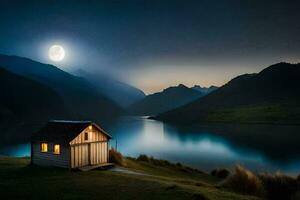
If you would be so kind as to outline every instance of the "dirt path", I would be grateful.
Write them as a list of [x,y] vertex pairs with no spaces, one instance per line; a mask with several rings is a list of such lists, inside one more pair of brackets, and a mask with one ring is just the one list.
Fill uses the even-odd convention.
[[109,169],[110,171],[123,173],[127,174],[136,175],[147,176],[151,176],[151,175],[144,173],[137,172],[129,170],[129,169],[119,167],[116,167]]

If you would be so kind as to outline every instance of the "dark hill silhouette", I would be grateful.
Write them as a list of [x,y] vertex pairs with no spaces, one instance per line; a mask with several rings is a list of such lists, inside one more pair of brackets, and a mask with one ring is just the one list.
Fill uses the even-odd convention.
[[[1,144],[5,138],[13,137],[11,135],[6,137],[2,134],[13,127],[16,128],[17,126],[21,126],[25,124],[30,124],[31,126],[35,126],[41,124],[50,119],[53,119],[69,117],[69,113],[62,99],[55,91],[48,87],[40,83],[12,73],[4,69],[0,65],[0,89],[2,94],[0,100],[0,116],[1,138]],[[22,127],[23,129],[16,138],[22,138],[27,136],[24,133],[26,128]]]
[[278,63],[267,68],[256,74],[247,74],[236,77],[223,86],[206,96],[202,98],[184,106],[162,114],[155,117],[156,119],[175,123],[193,124],[203,122],[227,122],[260,123],[300,123],[300,64]]
[[140,90],[130,85],[123,82],[117,80],[112,77],[98,73],[95,74],[89,73],[83,70],[79,70],[74,73],[84,78],[94,85],[98,92],[99,92],[112,100],[119,105],[124,108],[126,108],[130,105],[142,99],[146,96],[143,91]]
[[200,92],[189,88],[184,85],[180,84],[180,85],[174,87],[170,87],[160,92],[149,95],[140,101],[134,104],[130,107],[130,111],[134,114],[141,115],[153,115],[161,113],[170,110],[188,103],[197,99],[203,96],[204,95]]
[[61,96],[67,108],[71,114],[71,119],[88,119],[100,122],[105,120],[112,119],[120,115],[124,111],[120,107],[109,99],[98,92],[97,92],[96,88],[84,79],[72,75],[52,65],[44,64],[25,58],[13,56],[0,55],[0,65],[4,67],[6,70],[43,84],[49,87]]

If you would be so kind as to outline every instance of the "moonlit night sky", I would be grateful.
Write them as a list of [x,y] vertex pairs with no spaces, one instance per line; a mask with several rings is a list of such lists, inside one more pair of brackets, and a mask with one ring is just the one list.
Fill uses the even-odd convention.
[[[54,64],[67,71],[73,71],[80,68],[90,72],[99,73],[108,73],[141,89],[147,93],[159,91],[166,87],[181,83],[191,86],[198,83],[202,86],[221,85],[237,75],[256,72],[272,64],[282,61],[295,63],[300,61],[300,1],[252,0],[214,0],[200,1],[185,0],[175,1],[142,0],[130,1],[122,0],[100,1],[60,1],[56,0],[48,1],[24,1],[0,0],[0,53],[27,57],[41,62]],[[53,63],[48,57],[48,48],[55,43],[64,47],[66,54],[64,60],[58,63]]]

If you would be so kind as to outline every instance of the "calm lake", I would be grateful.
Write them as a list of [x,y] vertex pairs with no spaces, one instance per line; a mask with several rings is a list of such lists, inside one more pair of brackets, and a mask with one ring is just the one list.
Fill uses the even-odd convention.
[[[222,167],[232,168],[235,164],[240,164],[255,171],[273,171],[281,171],[293,175],[298,175],[300,171],[300,126],[294,126],[256,125],[218,125],[212,124],[195,127],[177,127],[141,117],[124,117],[107,130],[113,137],[110,146],[115,147],[125,155],[136,157],[141,154],[146,154],[155,158],[166,159],[175,162],[180,162],[206,171],[210,171],[215,168]],[[1,147],[0,154],[14,156],[30,156],[30,147],[29,143]]]

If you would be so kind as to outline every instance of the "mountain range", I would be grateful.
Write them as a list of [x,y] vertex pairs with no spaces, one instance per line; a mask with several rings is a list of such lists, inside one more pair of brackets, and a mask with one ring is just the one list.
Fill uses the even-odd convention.
[[0,101],[0,125],[2,132],[10,132],[13,128],[15,133],[19,133],[18,125],[24,132],[25,126],[32,126],[39,125],[50,119],[93,120],[102,124],[115,119],[122,115],[130,114],[137,115],[152,115],[154,119],[179,124],[196,124],[206,122],[237,123],[257,123],[300,124],[300,64],[279,63],[271,66],[255,74],[246,74],[236,77],[220,88],[213,86],[207,88],[196,85],[190,88],[182,84],[164,89],[163,91],[146,96],[142,91],[127,84],[103,75],[96,75],[83,71],[78,72],[80,77],[66,72],[52,65],[40,63],[29,59],[15,56],[0,55],[0,86],[2,94]]
[[165,89],[161,92],[155,93],[147,96],[143,99],[131,105],[129,109],[132,114],[139,115],[156,115],[173,109],[179,107],[183,105],[191,102],[207,94],[203,93],[199,90],[193,88],[189,88],[182,84],[177,85],[179,86],[170,87]]
[[29,59],[15,56],[0,55],[0,65],[7,70],[13,73],[35,81],[48,87],[55,91],[63,100],[67,109],[72,114],[72,118],[77,119],[97,119],[99,120],[108,118],[112,118],[119,115],[123,112],[123,109],[107,97],[97,91],[94,85],[93,85],[83,78],[72,75],[52,65],[40,63]]
[[179,108],[160,114],[153,118],[162,121],[180,124],[196,124],[204,122],[259,123],[279,123],[300,124],[300,64],[278,63],[267,68],[256,74],[244,74],[233,79],[223,86],[207,95]]

